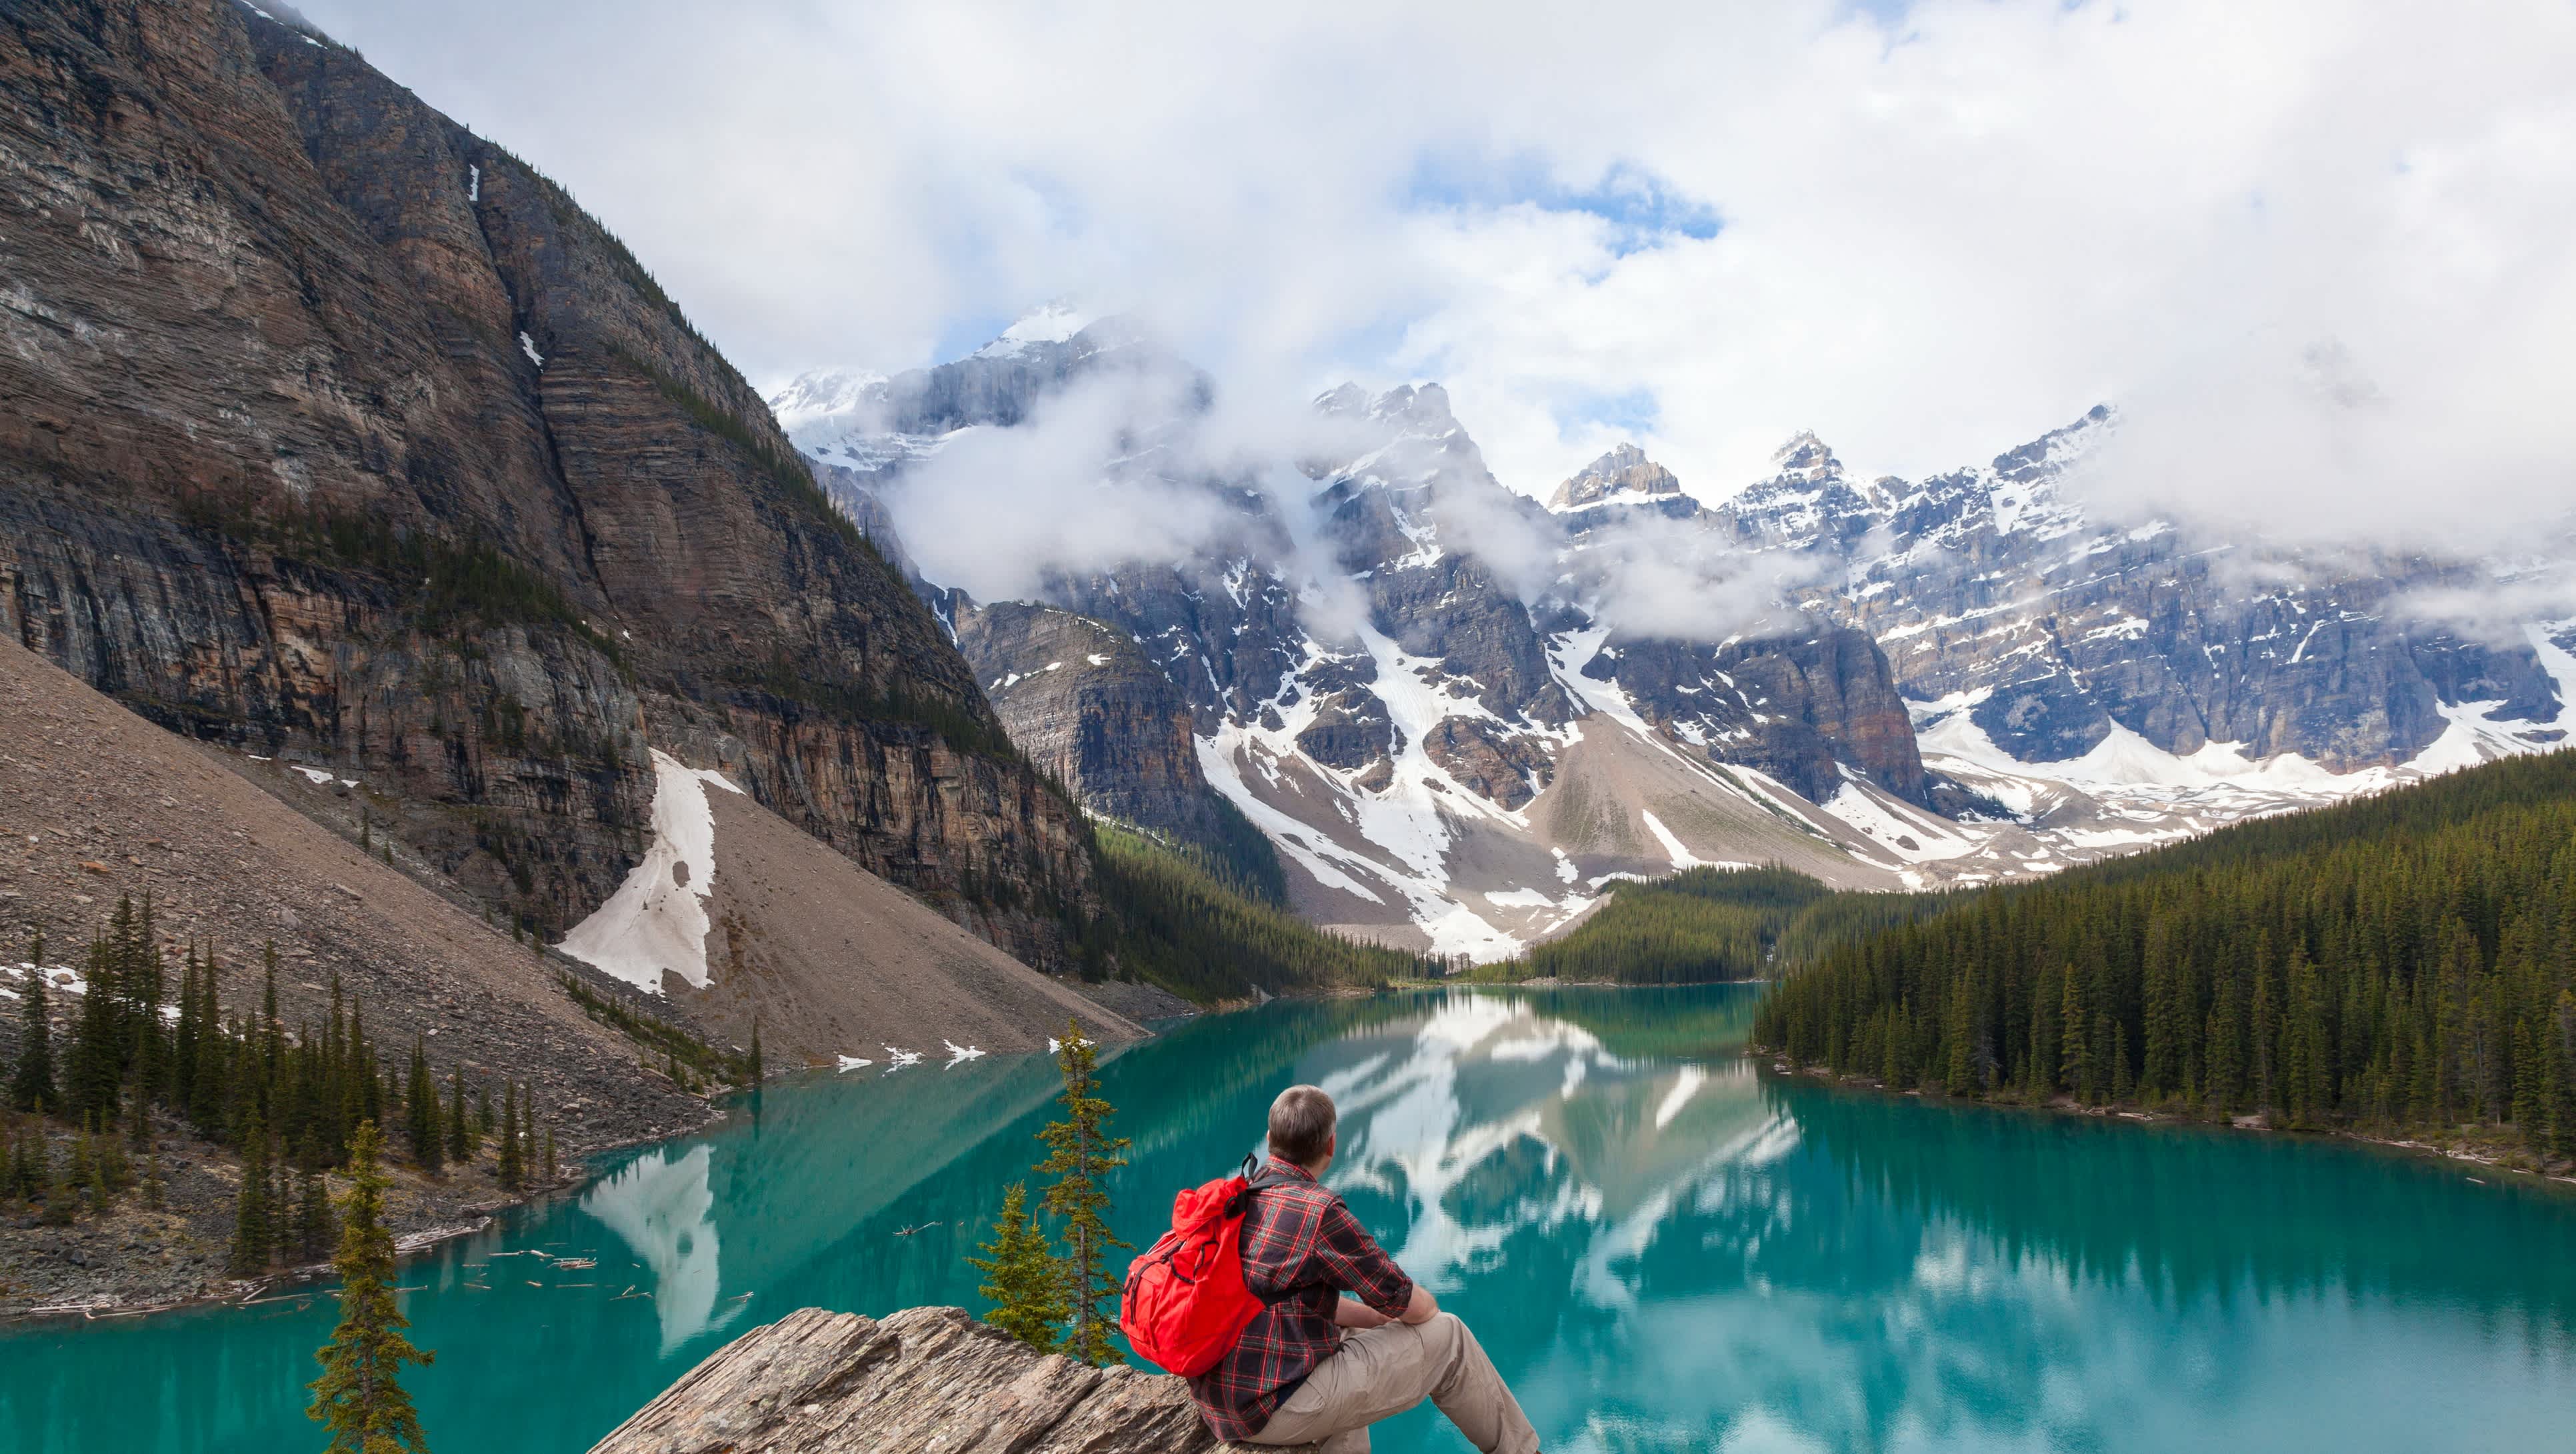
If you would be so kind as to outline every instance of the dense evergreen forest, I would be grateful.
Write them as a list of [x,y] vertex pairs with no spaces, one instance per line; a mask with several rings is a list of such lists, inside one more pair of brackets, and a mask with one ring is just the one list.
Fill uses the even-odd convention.
[[2576,1156],[2576,751],[2496,763],[2343,806],[2228,828],[2203,839],[1955,902],[1929,917],[1835,949],[1767,995],[1754,1027],[1756,1042],[1803,1063],[1950,1094],[2139,1104],[2217,1116],[2259,1113],[2283,1127],[2472,1133],[2519,1144],[2533,1157]]
[[1269,897],[1260,880],[1229,872],[1224,862],[1182,853],[1119,825],[1104,823],[1097,828],[1098,883],[1108,909],[1085,944],[1085,974],[1095,978],[1111,972],[1157,984],[1197,1003],[1249,997],[1256,988],[1269,993],[1371,985],[1444,973],[1441,961],[1403,951],[1363,944],[1317,929]]
[[1534,947],[1525,957],[1482,968],[1478,978],[1513,980],[1544,976],[1580,982],[1679,984],[1769,977],[1811,962],[1826,949],[1932,912],[1949,900],[1943,895],[1840,893],[1803,874],[1780,868],[1736,869],[1701,867],[1648,882],[1619,882],[1609,901],[1570,934]]
[[[364,1122],[400,1127],[411,1162],[432,1175],[494,1147],[494,1178],[504,1192],[552,1181],[557,1167],[553,1130],[540,1127],[532,1098],[517,1084],[504,1084],[497,1111],[488,1085],[469,1090],[460,1071],[441,1086],[419,1044],[397,1065],[380,1055],[358,1006],[343,1001],[335,973],[326,1020],[288,1028],[278,1013],[275,954],[266,952],[261,1003],[245,1012],[225,1013],[212,952],[190,945],[173,981],[164,966],[149,899],[140,908],[126,900],[87,949],[77,1013],[60,1041],[52,1029],[47,976],[40,970],[21,981],[19,1051],[0,1079],[0,1203],[30,1206],[56,1225],[108,1210],[129,1193],[153,1206],[160,1192],[152,1122],[161,1115],[240,1155],[243,1171],[231,1267],[250,1275],[281,1261],[318,1261],[329,1253],[334,1232],[324,1176],[347,1165],[353,1135]],[[78,1127],[66,1158],[55,1155],[44,1121]],[[30,958],[43,966],[45,941],[37,935]]]

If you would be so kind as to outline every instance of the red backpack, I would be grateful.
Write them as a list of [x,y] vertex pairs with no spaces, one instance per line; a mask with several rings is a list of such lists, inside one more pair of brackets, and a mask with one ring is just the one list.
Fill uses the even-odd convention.
[[1172,1373],[1193,1377],[1214,1367],[1234,1347],[1248,1323],[1265,1305],[1244,1283],[1240,1246],[1241,1223],[1255,1193],[1295,1179],[1264,1168],[1251,1176],[1235,1175],[1176,1194],[1171,1229],[1131,1263],[1122,1295],[1121,1326],[1136,1353]]

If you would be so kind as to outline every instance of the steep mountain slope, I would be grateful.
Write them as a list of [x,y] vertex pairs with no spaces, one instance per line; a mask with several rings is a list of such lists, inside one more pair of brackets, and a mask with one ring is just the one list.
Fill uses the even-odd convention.
[[663,996],[720,1042],[743,1046],[763,1027],[771,1060],[829,1066],[845,1055],[899,1066],[917,1058],[1034,1050],[1075,1018],[1108,1041],[1138,1038],[1143,1029],[1077,991],[1014,960],[758,805],[720,771],[693,769],[656,750],[652,840],[615,895],[565,936],[561,951],[651,995]]
[[[2324,802],[2561,739],[2576,695],[2573,622],[2485,642],[2430,615],[2434,591],[2490,582],[2493,569],[2397,556],[2359,561],[2200,541],[2180,525],[2092,523],[2066,480],[2115,420],[2108,409],[1976,468],[1922,482],[1858,480],[1811,434],[1782,448],[1773,475],[1711,509],[1632,445],[1611,452],[1559,486],[1547,510],[1496,482],[1437,386],[1327,392],[1294,470],[1230,476],[1196,462],[1189,409],[1131,420],[1136,447],[1102,473],[1200,493],[1227,524],[1189,550],[1049,575],[1029,605],[1103,643],[1123,636],[1140,652],[994,652],[951,590],[919,583],[954,619],[1015,737],[1061,744],[1070,700],[1098,722],[1187,703],[1202,776],[1279,846],[1299,910],[1326,924],[1443,952],[1492,957],[1576,923],[1616,878],[1705,863],[1778,863],[1851,887],[1968,885],[2051,872],[2239,819]],[[1119,369],[1185,371],[1108,322],[1067,334],[1051,312],[957,366],[991,386],[929,434],[870,434],[848,414],[795,424],[798,440],[878,461],[839,477],[840,498],[891,553],[913,474],[964,430],[1027,427],[1052,392],[1079,386],[1119,337]],[[1180,834],[1190,777],[1166,749],[1154,769],[1184,791],[1150,802],[1130,792],[1138,766],[1049,748],[1049,763],[1095,810]],[[923,374],[877,386],[883,399],[957,395]],[[783,409],[830,389],[812,378],[774,396]],[[1016,707],[1007,692],[1043,669],[1047,679]]]
[[0,204],[4,209],[0,417],[0,628],[169,728],[364,777],[432,865],[537,929],[560,933],[609,897],[643,849],[655,779],[646,744],[724,769],[766,808],[1034,964],[1061,965],[1091,905],[1079,812],[1013,751],[939,622],[833,509],[755,395],[620,244],[541,175],[394,85],[345,48],[227,0],[33,1],[0,15]]
[[[1287,500],[1260,481],[1205,474],[1185,444],[1189,418],[1140,421],[1137,447],[1114,466],[1208,498],[1223,526],[1210,549],[1050,578],[1039,615],[1029,605],[976,607],[937,587],[1007,724],[1098,810],[1185,838],[1201,781],[1222,794],[1286,854],[1292,903],[1324,925],[1441,953],[1499,953],[1579,917],[1609,878],[1703,860],[1782,860],[1848,882],[1894,884],[1903,862],[1781,783],[1841,785],[1843,768],[1898,805],[1931,794],[1885,665],[1863,636],[1788,617],[1776,633],[1710,648],[1704,660],[1652,639],[1615,647],[1578,605],[1554,599],[1535,609],[1488,559],[1525,541],[1562,549],[1554,519],[1495,483],[1436,386],[1374,396],[1342,389],[1318,400],[1319,421],[1340,452],[1299,462],[1310,488]],[[1723,772],[1705,746],[1639,719],[1622,678],[1678,697],[1699,690],[1674,675],[1691,666],[1736,675],[1747,694],[1694,715],[1750,743]],[[1083,714],[1150,714],[1151,778],[1173,788],[1153,801],[1134,794],[1140,767],[1065,751]],[[1006,648],[989,622],[1008,622],[1011,641],[1036,620],[1093,644],[1081,650]],[[892,526],[885,500],[907,477],[896,465],[863,485],[872,530]],[[1164,748],[1173,693],[1187,709],[1194,762]],[[1021,398],[959,428],[999,428],[1037,404]],[[825,388],[810,380],[775,395],[784,408]]]
[[[636,1046],[592,1020],[554,988],[559,967],[279,800],[257,782],[279,769],[170,735],[9,641],[0,641],[0,899],[8,938],[0,953],[0,1041],[15,1055],[30,925],[46,928],[56,1029],[67,1036],[79,1001],[60,982],[121,898],[152,899],[172,984],[179,955],[191,941],[212,948],[225,1012],[246,1013],[260,1002],[262,945],[278,949],[280,1018],[289,1025],[321,1022],[335,975],[359,1004],[374,1042],[396,1054],[422,1042],[441,1078],[461,1069],[476,1084],[525,1081],[575,1152],[688,1130],[705,1119],[705,1104],[639,1067]],[[326,777],[316,789],[343,799],[373,797],[374,784]]]

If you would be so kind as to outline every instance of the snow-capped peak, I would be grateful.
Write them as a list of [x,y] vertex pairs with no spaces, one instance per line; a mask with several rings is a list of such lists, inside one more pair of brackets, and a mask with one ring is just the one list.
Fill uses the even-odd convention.
[[977,351],[975,357],[988,358],[1013,357],[1023,353],[1029,345],[1066,342],[1094,321],[1093,315],[1075,306],[1069,299],[1058,297],[1023,314],[998,337]]
[[1656,497],[1680,494],[1680,483],[1670,470],[1650,459],[1639,446],[1624,441],[1561,483],[1548,503],[1551,510],[1580,509],[1616,498]]
[[883,397],[888,380],[884,374],[862,369],[829,369],[806,372],[770,393],[766,400],[781,426],[793,434],[800,427],[831,416],[844,415],[859,406]]

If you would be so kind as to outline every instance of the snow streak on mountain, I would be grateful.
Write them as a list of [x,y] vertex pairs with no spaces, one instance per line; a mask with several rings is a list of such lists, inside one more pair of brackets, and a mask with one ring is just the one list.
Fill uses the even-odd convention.
[[[1857,478],[1812,434],[1784,444],[1771,475],[1709,505],[1632,444],[1618,447],[1536,501],[1497,482],[1437,386],[1326,392],[1292,457],[1249,460],[1204,438],[1213,386],[1121,319],[1092,322],[1060,303],[1034,313],[967,359],[898,377],[810,374],[771,395],[781,423],[863,527],[914,572],[1019,742],[1102,813],[1214,848],[1246,819],[1278,848],[1295,907],[1325,925],[1477,959],[1500,957],[1573,924],[1618,880],[1704,863],[1780,863],[1856,888],[1968,885],[2044,873],[2219,826],[2563,741],[2576,720],[2576,609],[2476,632],[2445,623],[2442,599],[2493,593],[2505,567],[2398,554],[2322,563],[2285,548],[2199,539],[2182,521],[2095,521],[2069,482],[2119,423],[2108,407],[1980,465],[1921,481]],[[992,576],[974,515],[955,508],[986,483],[941,461],[974,437],[1040,440],[1058,401],[1138,378],[1115,427],[1080,445],[1063,547],[1006,589],[1020,600],[976,600],[956,586]],[[1083,547],[1084,515],[1151,516]]]

